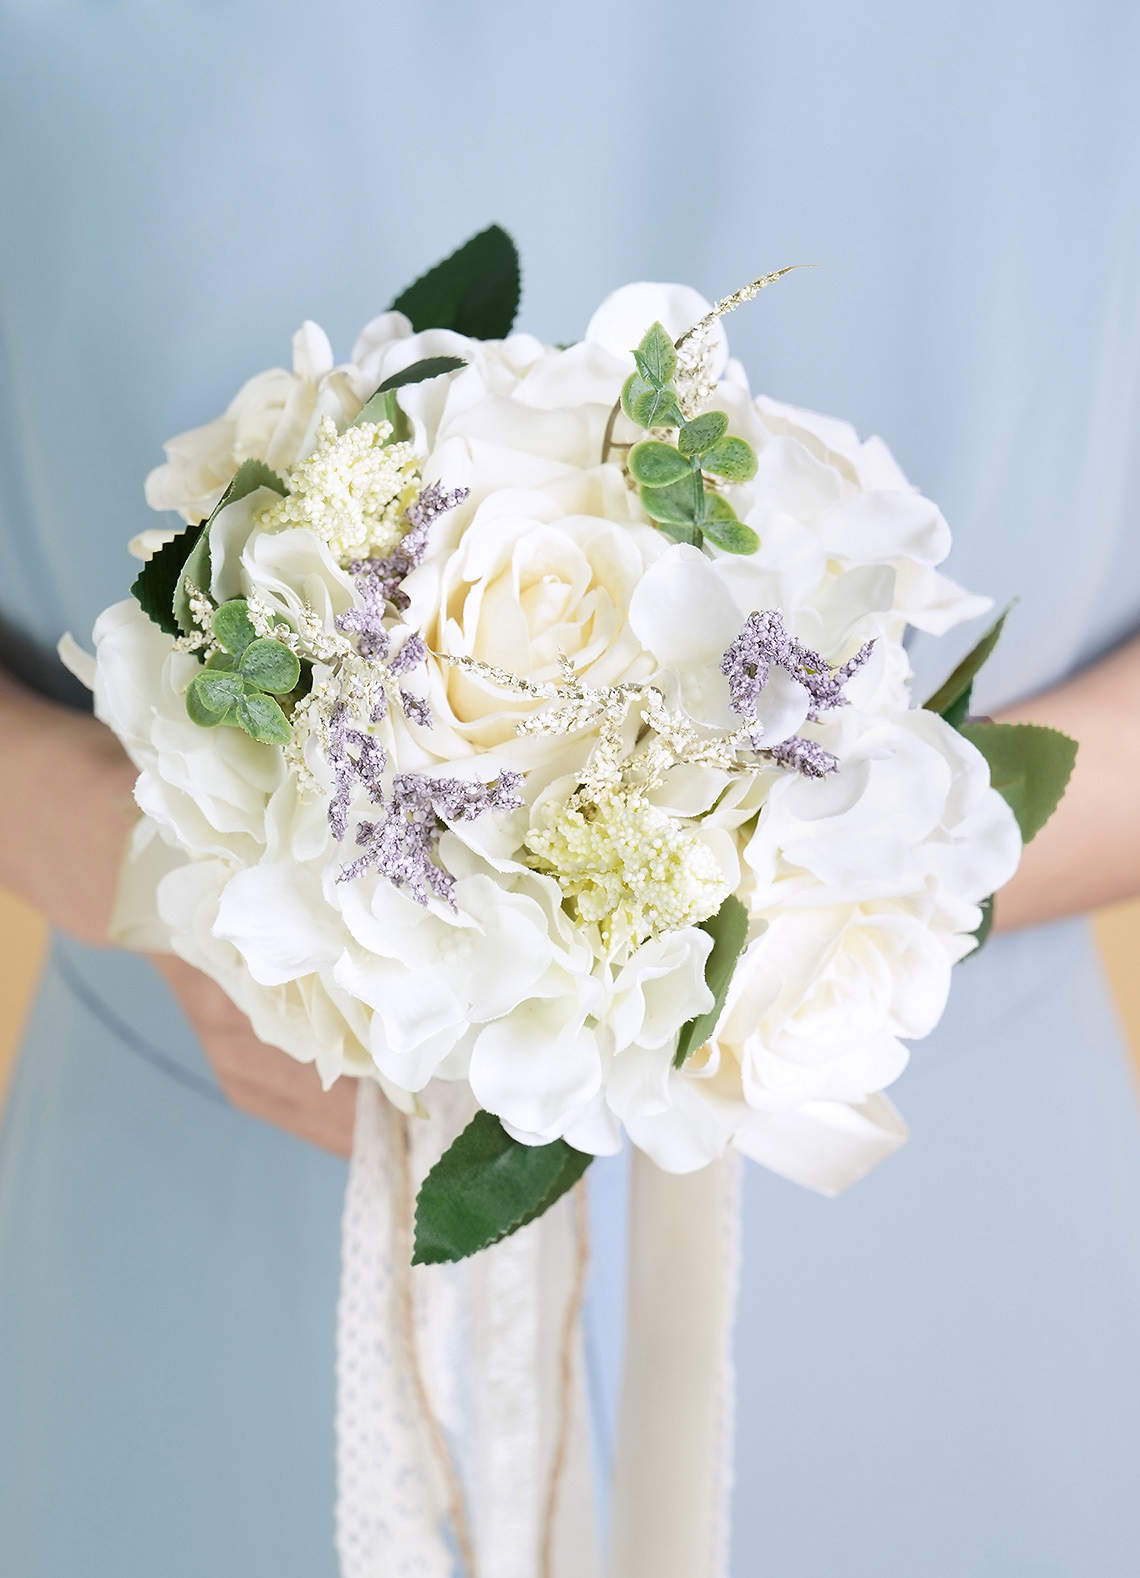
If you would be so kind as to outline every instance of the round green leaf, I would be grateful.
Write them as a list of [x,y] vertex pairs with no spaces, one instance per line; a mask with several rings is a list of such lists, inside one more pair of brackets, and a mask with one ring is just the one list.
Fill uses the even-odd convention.
[[269,744],[286,744],[292,737],[291,727],[281,708],[271,696],[253,690],[242,695],[234,706],[234,719],[246,733],[259,742]]
[[760,546],[759,536],[751,528],[739,521],[726,501],[718,495],[706,495],[704,501],[705,508],[701,524],[707,538],[724,551],[739,554],[753,554]]
[[238,667],[243,678],[260,690],[276,694],[286,694],[296,686],[301,671],[297,656],[281,643],[269,638],[258,638],[251,642],[242,653]]
[[221,722],[225,716],[244,692],[243,682],[235,675],[224,671],[204,669],[195,676],[186,693],[186,705],[188,714],[194,722],[204,727],[211,727]]
[[642,486],[639,491],[642,504],[650,518],[656,522],[682,526],[691,526],[699,523],[699,490],[694,488],[694,480],[691,475],[678,482],[662,487],[652,487]]
[[690,465],[678,451],[670,445],[659,441],[648,440],[635,445],[629,453],[628,462],[631,476],[639,483],[654,487],[665,486],[691,474]]
[[731,482],[744,482],[755,476],[757,468],[757,458],[755,452],[744,439],[737,437],[724,437],[702,456],[702,469]]
[[712,411],[697,417],[681,426],[678,442],[681,453],[689,458],[710,451],[727,432],[728,418],[724,412]]
[[215,610],[212,623],[214,636],[228,652],[237,656],[256,638],[256,631],[248,613],[248,604],[245,599],[237,598],[222,604]]
[[211,670],[233,670],[237,661],[231,653],[217,647],[206,660],[205,667]]
[[187,714],[194,723],[202,727],[214,727],[222,721],[223,714],[214,711],[204,706],[196,687],[197,679],[190,686],[186,693],[185,701]]

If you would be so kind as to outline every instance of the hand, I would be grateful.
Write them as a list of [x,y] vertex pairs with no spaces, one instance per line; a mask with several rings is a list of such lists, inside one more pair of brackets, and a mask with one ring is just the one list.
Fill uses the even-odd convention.
[[[39,909],[55,927],[89,945],[106,945],[115,892],[130,832],[140,813],[131,796],[137,773],[112,734],[93,717],[39,700],[0,672],[0,729],[6,742],[4,775],[0,775],[0,882]],[[224,1092],[236,1107],[341,1156],[350,1154],[355,1098],[355,1082],[343,1079],[326,1095],[314,1070],[257,1040],[246,1018],[211,980],[171,955],[154,959],[199,1038]]]
[[258,1040],[245,1017],[215,982],[174,956],[164,955],[151,959],[168,984],[198,1036],[221,1087],[232,1104],[241,1111],[282,1128],[320,1148],[347,1158],[351,1153],[355,1106],[356,1080],[341,1078],[325,1093],[315,1069]]

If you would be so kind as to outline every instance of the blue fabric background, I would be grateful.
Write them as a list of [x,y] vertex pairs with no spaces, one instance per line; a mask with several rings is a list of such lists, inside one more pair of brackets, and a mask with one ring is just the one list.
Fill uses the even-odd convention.
[[[1140,12],[1115,0],[972,0],[939,9],[898,0],[781,5],[492,5],[0,0],[0,613],[47,646],[67,627],[81,637],[132,575],[124,543],[148,521],[140,485],[167,435],[214,415],[251,371],[287,360],[290,331],[311,315],[346,353],[354,331],[419,270],[494,217],[516,233],[526,266],[522,325],[555,340],[575,337],[604,293],[627,278],[685,278],[712,296],[785,261],[816,261],[732,321],[732,344],[766,393],[841,414],[886,437],[912,478],[943,505],[958,536],[952,571],[973,587],[1023,599],[981,699],[986,704],[1041,686],[1112,643],[1140,617],[1135,518],[1140,360]],[[1083,928],[1068,924],[997,943],[962,969],[950,1013],[894,1091],[915,1132],[906,1151],[840,1202],[823,1202],[753,1170],[747,1181],[735,1578],[913,1578],[1126,1578],[1139,1563],[1140,1128],[1127,1064]],[[162,988],[142,962],[59,943],[40,994],[0,1138],[0,1570],[17,1578],[332,1578],[332,1371],[340,1165],[227,1109]],[[623,1168],[596,1167],[591,1350],[600,1439],[607,1441],[616,1371]],[[917,663],[933,681],[957,654],[951,643]]]

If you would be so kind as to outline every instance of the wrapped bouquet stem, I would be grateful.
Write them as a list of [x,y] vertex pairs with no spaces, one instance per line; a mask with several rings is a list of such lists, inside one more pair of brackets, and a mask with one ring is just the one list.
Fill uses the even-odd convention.
[[630,284],[603,301],[579,342],[558,348],[513,330],[520,278],[513,244],[492,226],[414,284],[364,328],[344,364],[311,322],[294,336],[293,368],[257,374],[214,422],[174,439],[146,487],[150,503],[183,519],[137,538],[138,580],[95,626],[95,705],[137,764],[140,812],[121,918],[132,938],[175,952],[220,982],[266,1042],[362,1088],[345,1223],[340,1365],[341,1555],[346,1578],[450,1573],[456,1561],[483,1578],[588,1578],[597,1571],[578,1322],[586,1253],[582,1183],[594,1157],[633,1147],[631,1293],[614,1537],[619,1578],[717,1578],[724,1572],[737,1167],[743,1157],[826,1194],[843,1190],[901,1144],[906,1130],[884,1092],[943,1012],[953,967],[984,941],[992,898],[1062,794],[1076,747],[1057,733],[971,717],[971,683],[1001,630],[999,620],[932,698],[913,696],[906,631],[941,634],[989,607],[942,575],[950,532],[876,438],[753,393],[726,346],[725,316],[785,273],[768,274],[712,306],[687,286]]

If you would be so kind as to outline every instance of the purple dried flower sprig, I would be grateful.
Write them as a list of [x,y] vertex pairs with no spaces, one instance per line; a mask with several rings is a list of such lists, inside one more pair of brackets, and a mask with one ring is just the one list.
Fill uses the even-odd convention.
[[447,822],[472,820],[486,812],[518,809],[522,804],[522,773],[505,771],[492,784],[406,773],[394,777],[382,820],[361,822],[355,840],[364,852],[342,870],[337,880],[350,881],[374,867],[392,884],[407,891],[418,903],[426,905],[431,893],[454,907],[455,878],[441,867],[435,859],[439,838]]
[[[808,721],[818,722],[822,715],[848,703],[843,686],[865,665],[873,648],[874,640],[866,642],[847,662],[833,669],[826,659],[793,636],[786,627],[779,609],[752,613],[721,659],[721,672],[727,677],[733,709],[747,719],[754,718],[773,667],[779,668],[806,688],[810,699]],[[758,736],[753,746],[779,764],[814,778],[824,778],[838,769],[838,758],[818,744],[797,735],[767,749]]]

